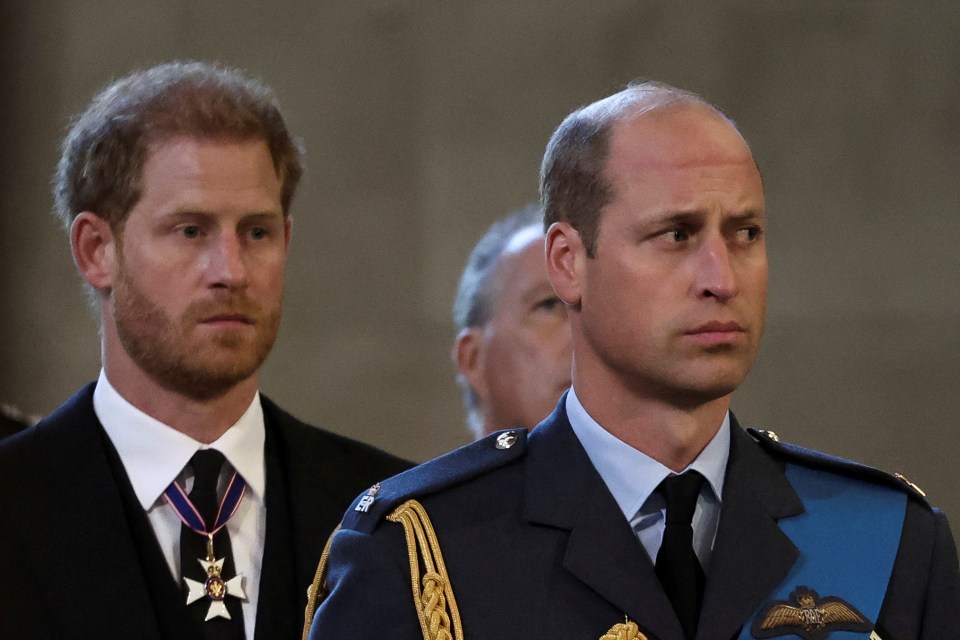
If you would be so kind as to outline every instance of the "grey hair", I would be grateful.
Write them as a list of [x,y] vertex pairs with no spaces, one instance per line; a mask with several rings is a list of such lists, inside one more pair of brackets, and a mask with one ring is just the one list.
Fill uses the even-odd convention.
[[[456,334],[467,328],[482,327],[491,319],[496,299],[498,281],[497,277],[500,258],[504,250],[516,233],[531,226],[543,226],[543,208],[537,204],[529,204],[494,222],[472,249],[459,282],[453,308],[453,323]],[[468,425],[477,437],[482,434],[483,427],[483,417],[480,412],[478,396],[462,374],[458,374],[457,381],[463,392]]]

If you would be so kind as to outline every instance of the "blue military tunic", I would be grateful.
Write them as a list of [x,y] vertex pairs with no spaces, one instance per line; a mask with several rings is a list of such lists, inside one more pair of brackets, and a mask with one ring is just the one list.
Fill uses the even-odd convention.
[[[314,640],[329,638],[416,640],[443,637],[498,640],[541,638],[637,638],[680,640],[683,633],[649,559],[570,428],[562,404],[537,430],[495,434],[384,482],[357,498],[332,540],[310,633]],[[701,640],[780,637],[812,640],[860,638],[960,638],[954,615],[960,608],[960,576],[954,543],[945,518],[908,484],[877,470],[780,443],[766,432],[741,430],[734,419],[720,521],[708,576],[697,637]]]

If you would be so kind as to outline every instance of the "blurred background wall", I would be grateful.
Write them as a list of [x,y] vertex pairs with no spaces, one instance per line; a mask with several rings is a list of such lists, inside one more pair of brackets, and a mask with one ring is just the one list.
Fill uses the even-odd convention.
[[176,58],[214,59],[245,69],[277,89],[292,128],[306,144],[308,170],[296,203],[284,325],[263,377],[264,391],[302,418],[421,461],[468,441],[449,352],[453,336],[449,315],[455,284],[471,245],[495,217],[536,198],[537,166],[549,133],[569,111],[644,76],[698,91],[723,106],[742,126],[764,171],[770,222],[768,239],[772,273],[767,336],[758,363],[733,405],[743,423],[776,429],[786,439],[905,473],[960,519],[957,466],[960,410],[960,3],[837,0],[443,2],[435,0],[217,2],[124,0],[9,0],[2,6],[0,234],[0,399],[32,413],[48,413],[83,383],[98,376],[96,322],[87,309],[63,233],[50,213],[49,179],[67,119],[104,83],[137,67]]

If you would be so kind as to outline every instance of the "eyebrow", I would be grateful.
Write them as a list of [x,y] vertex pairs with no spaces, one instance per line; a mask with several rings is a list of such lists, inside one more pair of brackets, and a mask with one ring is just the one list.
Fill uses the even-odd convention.
[[[652,224],[690,223],[698,221],[707,214],[701,209],[693,209],[695,210],[677,211],[671,212],[656,216],[651,221]],[[721,217],[724,222],[741,222],[761,219],[765,218],[765,212],[761,209],[749,209],[729,214],[725,214]]]
[[[205,220],[212,220],[218,218],[218,214],[200,209],[196,209],[188,206],[176,209],[162,216],[164,219],[171,220],[197,218]],[[245,213],[239,217],[240,221],[283,219],[283,214],[279,211],[264,210],[266,211],[254,211]]]

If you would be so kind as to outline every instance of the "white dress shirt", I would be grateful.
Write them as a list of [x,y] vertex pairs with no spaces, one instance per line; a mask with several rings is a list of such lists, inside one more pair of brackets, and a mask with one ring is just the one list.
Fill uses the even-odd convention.
[[[235,469],[248,485],[245,494],[237,510],[226,526],[229,534],[237,573],[244,575],[243,586],[248,600],[241,602],[246,636],[253,639],[265,536],[266,510],[265,500],[264,418],[258,393],[244,415],[216,441],[206,445],[150,417],[125,400],[108,381],[102,370],[93,397],[94,411],[119,455],[137,497],[148,517],[174,579],[183,586],[180,565],[180,520],[163,496],[164,491],[176,479],[189,494],[194,474],[184,469],[195,452],[206,448],[215,449],[224,455],[232,470],[225,465],[220,478],[221,492]],[[205,601],[193,603],[189,606],[205,606]]]
[[[656,561],[665,525],[665,506],[662,495],[655,491],[662,480],[674,473],[671,469],[615,437],[595,421],[587,412],[571,387],[566,399],[567,416],[575,434],[642,544],[652,562]],[[694,533],[694,549],[705,572],[708,568],[720,514],[722,491],[730,444],[730,421],[728,412],[716,434],[699,455],[684,471],[697,470],[706,480],[699,495],[692,524]]]

